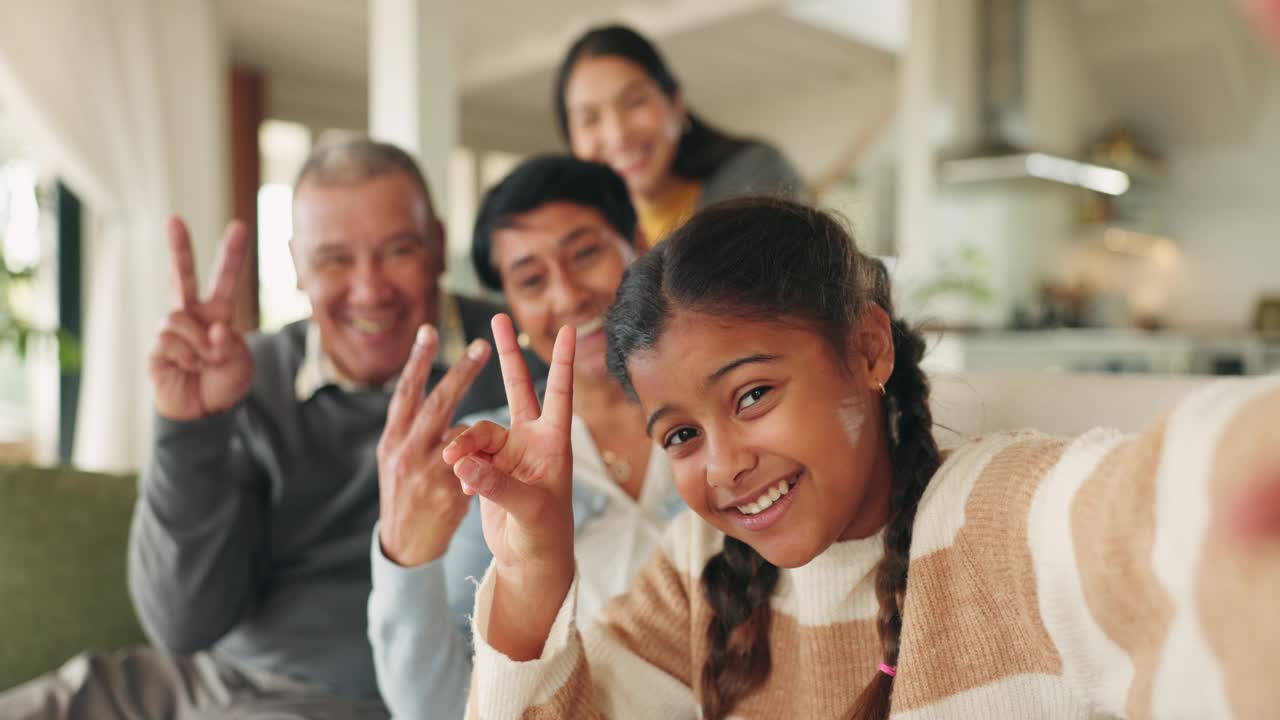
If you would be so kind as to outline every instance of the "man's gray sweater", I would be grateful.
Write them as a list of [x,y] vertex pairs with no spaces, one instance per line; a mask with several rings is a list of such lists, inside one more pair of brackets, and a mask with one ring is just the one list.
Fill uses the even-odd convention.
[[[366,606],[371,587],[368,542],[378,514],[376,448],[385,420],[391,391],[380,389],[347,392],[328,385],[301,403],[295,396],[295,377],[305,355],[306,323],[300,321],[273,335],[250,337],[249,344],[256,366],[252,388],[243,402],[233,410],[192,422],[157,421],[152,455],[143,473],[129,546],[129,585],[139,617],[153,643],[169,652],[185,654],[213,648],[248,666],[305,681],[347,696],[375,696],[377,689],[367,633]],[[431,384],[443,373],[435,369]]]

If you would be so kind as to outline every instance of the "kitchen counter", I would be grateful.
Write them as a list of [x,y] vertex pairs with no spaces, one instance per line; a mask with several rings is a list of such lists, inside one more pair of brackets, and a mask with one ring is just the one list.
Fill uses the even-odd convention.
[[1245,332],[1148,332],[1126,329],[1058,329],[1035,331],[926,331],[929,348],[924,365],[933,371],[956,371],[981,369],[1042,370],[1054,369],[1081,372],[1138,372],[1170,374],[1258,374],[1280,370],[1280,341]]

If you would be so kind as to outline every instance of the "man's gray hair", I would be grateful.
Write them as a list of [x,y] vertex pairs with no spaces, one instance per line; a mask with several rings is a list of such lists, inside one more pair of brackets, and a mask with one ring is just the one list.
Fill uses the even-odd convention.
[[362,135],[344,135],[320,142],[313,148],[298,175],[295,185],[295,190],[307,181],[328,185],[337,184],[342,185],[353,184],[392,173],[403,173],[411,179],[426,201],[428,212],[434,213],[433,204],[426,180],[415,160],[406,152],[395,145],[376,141]]

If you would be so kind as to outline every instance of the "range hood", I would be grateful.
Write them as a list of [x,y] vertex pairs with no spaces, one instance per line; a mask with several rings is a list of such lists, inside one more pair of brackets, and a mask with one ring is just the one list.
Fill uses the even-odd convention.
[[979,134],[976,149],[939,163],[939,180],[949,184],[1028,179],[1042,180],[1116,196],[1124,194],[1130,187],[1130,177],[1122,170],[1027,148],[1027,115],[1025,107],[1025,46],[1027,18],[1026,0],[976,0],[979,11],[978,28],[978,88]]

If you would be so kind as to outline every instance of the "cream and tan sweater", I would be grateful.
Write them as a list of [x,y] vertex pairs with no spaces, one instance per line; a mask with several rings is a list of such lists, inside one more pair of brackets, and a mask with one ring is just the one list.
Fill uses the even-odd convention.
[[[1264,463],[1280,468],[1280,377],[1215,384],[1191,396],[1168,416],[1137,437],[1099,430],[1069,441],[1026,431],[977,439],[950,453],[921,501],[914,532],[893,718],[1280,718],[1280,548],[1245,546],[1221,532],[1220,509],[1258,477],[1249,471]],[[699,573],[724,538],[691,513],[675,520],[660,548],[628,594],[614,600],[599,623],[581,632],[574,624],[575,582],[538,660],[516,663],[497,652],[485,640],[493,580],[487,576],[476,597],[476,659],[468,718],[512,718],[696,718],[709,609],[700,592]],[[882,553],[880,537],[837,543],[804,567],[782,571],[772,603],[771,676],[734,709],[735,718],[845,718],[880,660],[872,570]]]

